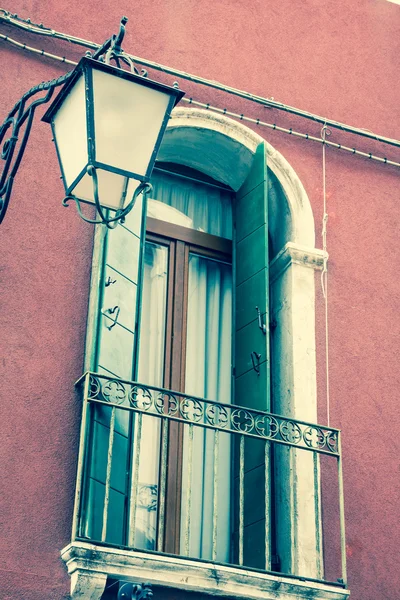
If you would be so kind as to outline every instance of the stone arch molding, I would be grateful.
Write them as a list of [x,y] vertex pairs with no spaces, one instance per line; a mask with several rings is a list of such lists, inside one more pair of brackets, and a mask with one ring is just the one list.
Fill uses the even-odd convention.
[[244,181],[250,169],[253,156],[257,146],[263,141],[266,143],[268,167],[279,181],[285,196],[286,206],[275,202],[270,211],[272,218],[271,234],[274,235],[278,222],[286,224],[284,243],[290,242],[312,249],[315,244],[315,235],[313,214],[309,200],[304,188],[296,173],[280,152],[259,135],[242,124],[222,115],[199,109],[180,108],[173,110],[158,156],[158,160],[173,162],[194,168],[230,186],[236,192]]

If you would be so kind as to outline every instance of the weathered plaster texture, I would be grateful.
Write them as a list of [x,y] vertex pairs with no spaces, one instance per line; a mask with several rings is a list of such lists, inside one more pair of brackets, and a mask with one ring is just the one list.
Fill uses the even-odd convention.
[[[62,208],[63,193],[48,125],[36,123],[15,185],[9,212],[1,227],[0,396],[2,435],[0,462],[2,466],[0,566],[2,600],[59,600],[68,595],[70,582],[58,554],[70,539],[80,406],[72,388],[82,369],[93,229],[76,218],[74,207]],[[398,66],[400,31],[400,7],[384,0],[308,0],[300,3],[284,0],[242,2],[206,0],[192,3],[182,0],[97,1],[96,5],[70,0],[69,5],[31,0],[15,0],[6,8],[58,30],[100,42],[116,31],[121,15],[130,17],[124,47],[132,53],[342,121],[399,139]],[[399,507],[398,446],[399,416],[397,396],[399,387],[398,340],[400,336],[398,264],[398,171],[336,151],[327,150],[331,424],[343,429],[349,584],[353,600],[394,600],[400,587],[398,537]],[[317,233],[316,247],[321,247],[322,191],[321,146],[257,127],[257,131],[281,152],[297,173],[312,203]],[[63,65],[13,49],[1,41],[1,119],[28,88],[63,72]],[[183,82],[181,86],[197,99],[316,135],[321,126]],[[325,422],[323,305],[317,276],[317,367],[320,420]],[[1,27],[3,32],[28,44],[77,59],[80,48]],[[399,160],[399,151],[334,131],[330,139]],[[163,75],[171,84],[174,78]]]

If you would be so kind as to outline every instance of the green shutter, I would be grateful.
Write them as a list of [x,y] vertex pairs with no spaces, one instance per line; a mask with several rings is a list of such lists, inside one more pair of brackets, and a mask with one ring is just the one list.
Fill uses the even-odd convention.
[[[249,175],[236,195],[235,212],[236,231],[235,250],[236,287],[235,300],[235,333],[234,354],[235,404],[259,410],[270,411],[269,309],[268,206],[266,152],[265,144],[261,143],[256,150]],[[265,442],[246,438],[245,442],[244,481],[244,565],[265,569],[266,565],[265,553],[269,557],[269,548],[265,549],[265,514],[269,512],[269,499],[264,498],[265,480]],[[238,475],[238,452],[235,448],[235,475]],[[261,315],[261,323],[266,325],[265,332],[261,329],[257,308]],[[238,490],[238,480],[236,476],[235,489]]]
[[138,285],[140,280],[143,249],[142,237],[143,217],[143,196],[140,195],[134,208],[128,216],[124,224],[108,231],[104,248],[103,271],[99,312],[99,324],[97,346],[97,355],[95,369],[101,372],[108,371],[120,378],[131,379],[136,377],[136,358],[140,292]]
[[[250,173],[237,194],[235,214],[236,228],[235,261],[236,265],[235,326],[236,335],[235,352],[235,403],[263,410],[270,410],[270,393],[269,378],[270,374],[269,355],[269,336],[260,329],[256,307],[260,309],[262,322],[268,331],[269,266],[268,249],[268,203],[266,153],[265,144],[261,143],[257,148]],[[258,376],[254,369],[251,355],[254,351],[260,356],[258,361],[260,373]]]
[[[137,370],[136,359],[138,344],[138,326],[140,315],[140,285],[142,266],[145,229],[145,208],[146,202],[141,195],[123,225],[119,225],[114,229],[108,230],[104,239],[97,319],[97,331],[94,337],[95,345],[93,371],[123,379],[135,379]],[[107,457],[110,434],[110,419],[111,409],[105,406],[92,407],[90,454],[88,462],[86,497],[85,525],[83,535],[95,540],[101,540],[107,466]],[[130,437],[131,433],[130,412],[116,410],[111,475],[106,542],[121,544],[125,542],[125,532],[128,501],[128,477],[130,454]]]

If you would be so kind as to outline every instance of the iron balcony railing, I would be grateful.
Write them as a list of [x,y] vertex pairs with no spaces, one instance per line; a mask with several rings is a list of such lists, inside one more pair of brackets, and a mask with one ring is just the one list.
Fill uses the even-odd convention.
[[[72,540],[84,540],[142,551],[165,553],[167,530],[178,530],[179,544],[173,553],[186,557],[289,575],[344,586],[346,581],[344,512],[340,430],[244,407],[216,402],[161,388],[88,372],[76,383],[82,390],[83,404]],[[173,517],[168,507],[168,496],[171,492],[171,452],[179,452],[174,482],[179,481],[179,496]],[[172,518],[180,522],[172,528],[167,525]],[[307,565],[302,573],[294,563]],[[296,551],[300,556],[292,562]]]

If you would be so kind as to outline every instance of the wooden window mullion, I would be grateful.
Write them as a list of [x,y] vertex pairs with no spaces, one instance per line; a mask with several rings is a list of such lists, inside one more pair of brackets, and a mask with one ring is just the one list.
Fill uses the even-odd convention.
[[[180,525],[181,503],[182,471],[183,439],[183,424],[172,421],[169,424],[167,490],[166,503],[164,552],[179,554],[180,548]],[[185,278],[186,269],[185,265],[186,253],[185,243],[178,240],[175,245],[175,257],[171,340],[170,383],[171,389],[182,391],[182,383],[184,376],[184,367],[182,357],[185,340],[184,335],[186,329],[185,325],[184,300],[186,283]]]

